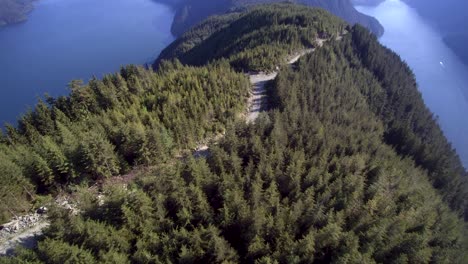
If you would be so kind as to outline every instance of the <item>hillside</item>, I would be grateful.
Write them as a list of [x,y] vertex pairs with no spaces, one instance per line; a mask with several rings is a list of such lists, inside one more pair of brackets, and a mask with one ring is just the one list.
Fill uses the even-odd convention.
[[[231,66],[239,71],[272,71],[277,65],[281,64],[281,59],[294,51],[312,47],[316,36],[327,36],[332,39],[345,28],[345,24],[319,9],[315,10],[294,5],[289,5],[288,10],[278,13],[271,14],[269,10],[262,7],[255,7],[245,13],[232,13],[224,16],[210,18],[185,34],[165,49],[155,63],[156,68],[161,61],[175,59],[185,64],[194,65],[202,65],[217,59],[222,59],[229,62]],[[447,188],[444,192],[448,197],[452,196],[452,188],[461,188],[457,192],[464,196],[468,190],[459,180],[466,181],[466,173],[457,155],[444,136],[440,128],[434,120],[432,114],[424,104],[415,84],[414,76],[409,67],[401,63],[399,57],[391,52],[391,59],[394,68],[403,68],[392,73],[392,77],[387,77],[384,81],[390,83],[398,83],[401,79],[406,83],[406,87],[387,87],[391,89],[400,89],[396,91],[390,90],[387,95],[392,98],[380,98],[381,102],[392,101],[396,100],[395,105],[390,107],[396,112],[382,112],[382,116],[387,128],[385,135],[387,142],[401,152],[403,156],[411,155],[416,162],[429,170],[432,177],[441,177],[433,180],[439,188]],[[391,71],[392,66],[386,65],[372,65],[375,61],[379,60],[379,56],[390,56],[386,50],[377,49],[378,43],[372,42],[364,47],[367,53],[378,54],[371,57],[366,61],[380,80],[383,71]],[[414,113],[413,119],[408,119],[406,109],[411,109]],[[457,210],[464,206],[463,197],[452,198],[458,200],[461,206]],[[375,108],[385,109],[386,106],[375,105]]]
[[[275,4],[256,7],[206,21],[176,41],[170,52],[172,61],[161,61],[156,72],[129,65],[117,73],[84,85],[72,81],[70,97],[50,98],[20,119],[17,129],[8,126],[8,133],[0,138],[0,176],[3,184],[1,194],[12,193],[1,197],[3,216],[31,200],[22,185],[41,194],[62,190],[72,194],[78,209],[76,215],[59,207],[50,209],[49,217],[51,224],[34,250],[18,250],[15,257],[0,259],[4,263],[307,263],[466,263],[468,259],[467,229],[462,215],[468,216],[466,172],[423,101],[411,70],[397,55],[379,44],[375,36],[361,26],[348,27],[340,20],[321,10],[288,4]],[[255,121],[247,123],[243,116],[251,87],[244,72],[251,70],[271,71],[271,63],[278,65],[276,78],[266,85],[268,103]],[[309,39],[318,36],[327,41],[293,65],[283,65],[281,56],[298,52],[312,44]],[[219,140],[210,146],[207,157],[193,157],[190,152],[199,141],[217,135]],[[138,173],[133,182],[112,183],[113,176],[128,173],[133,167]],[[185,59],[198,66],[182,64]],[[207,49],[212,51],[210,57],[204,58]],[[224,47],[230,41],[237,47]],[[265,57],[265,63],[254,62]]]
[[[193,26],[199,23],[210,16],[217,14],[222,14],[234,9],[256,4],[285,2],[282,0],[199,0],[183,0],[175,4],[176,13],[172,28],[173,33],[178,36],[182,35],[186,31]],[[322,8],[342,18],[351,24],[360,23],[368,28],[377,35],[382,35],[384,30],[377,20],[373,18],[360,13],[356,10],[354,8],[349,0],[335,0],[331,1],[325,0],[299,0],[295,1],[291,1],[309,6]],[[159,1],[165,2],[165,0],[156,0]]]
[[270,16],[271,11],[260,6],[250,7],[248,12],[233,12],[227,15],[212,17],[187,32],[162,51],[154,65],[156,69],[161,60],[170,60],[176,58],[184,64],[197,65],[203,65],[211,61],[225,58],[237,71],[251,71],[272,70],[278,65],[290,54],[296,51],[314,47],[316,38],[327,38],[341,34],[347,26],[343,21],[321,9],[311,9],[296,5],[287,5],[289,10],[279,13],[275,13]]
[[35,0],[0,0],[0,26],[21,22],[27,19],[26,15],[33,9],[32,2]]

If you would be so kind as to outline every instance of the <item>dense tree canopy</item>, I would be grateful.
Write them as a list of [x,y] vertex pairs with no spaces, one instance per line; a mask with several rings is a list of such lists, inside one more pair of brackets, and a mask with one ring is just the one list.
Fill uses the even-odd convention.
[[[125,68],[120,73],[83,85],[73,81],[71,95],[38,104],[35,110],[21,119],[17,129],[10,128],[7,135],[2,137],[0,157],[7,157],[0,169],[13,176],[10,182],[30,180],[41,190],[49,190],[56,184],[84,179],[93,180],[112,176],[138,164],[152,165],[129,186],[105,185],[102,198],[97,198],[91,189],[82,188],[75,195],[81,213],[75,216],[58,207],[50,212],[51,225],[35,250],[18,250],[16,257],[1,259],[8,263],[28,262],[39,263],[366,263],[466,263],[468,259],[467,228],[462,216],[467,210],[466,172],[421,98],[411,71],[393,52],[381,46],[373,35],[360,26],[355,26],[340,40],[331,39],[322,47],[304,57],[294,67],[284,66],[274,81],[268,85],[269,110],[261,114],[255,123],[246,124],[244,120],[236,120],[235,113],[243,109],[248,87],[244,76],[235,72],[226,60],[214,58],[211,64],[199,67],[183,66],[178,61],[162,63],[156,73],[132,66]],[[223,129],[226,133],[217,145],[211,145],[208,157],[195,158],[190,155],[174,158],[175,151],[192,146],[193,142]],[[271,19],[271,9],[285,17],[295,9],[281,11],[275,6],[256,10],[258,23]],[[229,22],[219,34],[227,34],[244,15],[230,16],[222,19]],[[17,195],[23,194],[22,188],[15,188]],[[233,34],[233,40],[241,38],[240,33]]]
[[2,188],[6,188],[0,199],[12,201],[1,205],[1,221],[7,220],[14,211],[24,211],[25,207],[20,205],[31,199],[26,192],[49,193],[69,184],[104,179],[114,175],[119,175],[138,165],[147,166],[166,161],[182,150],[195,147],[197,142],[210,136],[223,132],[225,125],[244,109],[249,87],[248,81],[243,75],[236,73],[225,64],[212,65],[200,68],[186,67],[176,63],[165,63],[158,73],[135,66],[128,66],[122,69],[120,73],[106,76],[101,80],[93,79],[86,85],[74,80],[70,85],[71,92],[68,97],[50,98],[37,104],[34,110],[23,116],[19,121],[17,127],[7,126],[7,134],[3,136],[0,145],[0,164]]
[[444,136],[433,115],[425,105],[417,88],[414,76],[408,66],[402,63],[398,55],[378,44],[374,37],[360,27],[353,33],[353,46],[364,67],[373,74],[383,88],[377,93],[369,94],[373,112],[379,116],[385,125],[386,130],[384,135],[386,143],[394,147],[400,155],[411,157],[418,165],[427,170],[429,177],[435,188],[439,190],[448,204],[455,210],[461,212],[465,211],[465,216],[468,221],[468,175],[455,151]]
[[315,47],[317,38],[326,38],[341,34],[347,25],[343,21],[320,9],[312,9],[290,4],[279,4],[253,7],[244,12],[236,12],[223,16],[212,17],[186,33],[163,51],[155,64],[156,68],[160,61],[177,58],[184,64],[197,65],[203,65],[210,61],[225,57],[236,70],[243,71],[273,70],[276,65],[282,64],[287,55],[302,49]]
[[383,34],[384,29],[376,19],[361,13],[356,10],[353,5],[351,0],[156,0],[172,6],[176,12],[172,27],[172,31],[175,35],[180,36],[192,27],[198,24],[209,17],[215,15],[222,15],[234,9],[247,7],[260,4],[268,4],[285,2],[289,2],[323,9],[343,19],[352,25],[358,23],[365,26],[377,35]]

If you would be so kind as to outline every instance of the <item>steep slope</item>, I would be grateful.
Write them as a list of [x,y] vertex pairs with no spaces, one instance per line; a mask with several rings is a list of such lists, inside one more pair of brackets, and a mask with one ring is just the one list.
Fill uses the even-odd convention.
[[[285,2],[282,0],[204,0],[200,1],[190,0],[186,0],[177,5],[176,14],[173,25],[172,30],[174,34],[180,36],[191,27],[195,25],[212,15],[219,14],[223,14],[228,11],[237,8],[256,4]],[[288,2],[294,2],[314,7],[320,7],[342,18],[351,24],[360,23],[368,28],[377,35],[381,35],[383,32],[383,28],[376,19],[373,18],[360,13],[356,11],[349,0],[296,0]]]
[[[101,80],[93,79],[86,85],[74,80],[70,85],[71,95],[57,98],[48,98],[46,102],[40,101],[33,110],[21,117],[16,127],[6,125],[7,135],[0,135],[0,223],[6,222],[14,216],[28,211],[33,203],[42,199],[34,194],[54,194],[75,184],[93,184],[114,176],[125,174],[136,166],[151,166],[168,161],[182,152],[195,146],[198,141],[223,131],[228,122],[245,109],[245,103],[249,94],[249,81],[242,74],[236,73],[227,65],[218,65],[196,68],[168,63],[157,73],[134,66],[127,66],[118,73],[106,76]],[[224,87],[231,87],[228,91]]]
[[[294,67],[285,67],[267,87],[270,109],[251,123],[224,115],[225,138],[211,148],[209,158],[173,157],[168,153],[159,151],[151,168],[130,185],[102,188],[104,199],[95,199],[86,188],[76,195],[81,212],[76,216],[57,208],[50,213],[51,225],[35,250],[19,252],[15,258],[0,260],[7,263],[33,262],[38,263],[264,263],[467,263],[466,227],[459,212],[466,204],[466,177],[454,152],[450,148],[419,94],[411,71],[396,54],[380,45],[375,37],[362,27],[354,26],[338,42],[332,38],[313,52],[301,58]],[[204,110],[203,98],[214,107],[224,106],[221,95],[239,107],[243,100],[234,101],[236,94],[242,95],[244,78],[229,70],[229,58],[214,58],[209,66],[191,67],[169,62],[163,63],[159,73],[153,74],[141,69],[130,75],[122,74],[129,88],[135,87],[133,77],[139,79],[142,89],[131,97],[117,96],[125,103],[99,112],[99,119],[91,115],[80,121],[89,126],[78,126],[73,119],[66,123],[74,133],[100,125],[101,136],[122,140],[117,146],[122,153],[153,153],[140,140],[138,131],[119,134],[134,122],[141,122],[144,131],[157,123],[151,118],[156,115],[163,122],[175,122],[191,131],[194,124],[186,120],[204,120],[209,117]],[[256,33],[255,27],[274,17],[279,18],[277,26],[290,19],[314,32],[321,23],[301,24],[311,12],[318,17],[322,11],[283,5],[257,7],[231,20],[226,27],[214,33],[237,40]],[[112,86],[108,84],[106,88],[94,84],[71,97],[87,101],[97,96],[99,103],[112,102]],[[246,31],[236,31],[236,23],[248,17],[251,23],[242,23]],[[42,122],[32,123],[24,128],[44,127]],[[77,104],[72,109],[75,114],[84,114]],[[184,106],[176,116],[171,115],[183,102]],[[35,121],[44,120],[40,114],[34,114]],[[3,141],[13,140],[15,134],[11,133]],[[191,49],[207,44],[203,40]],[[243,43],[254,50],[256,44]],[[212,47],[214,54],[223,47]],[[277,32],[273,23],[269,32]]]

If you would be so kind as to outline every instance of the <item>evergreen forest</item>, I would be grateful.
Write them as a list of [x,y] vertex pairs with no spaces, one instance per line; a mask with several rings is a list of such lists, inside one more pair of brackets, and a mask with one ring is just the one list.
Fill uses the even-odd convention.
[[[212,17],[186,33],[163,52],[155,64],[155,70],[130,65],[100,80],[95,78],[86,84],[76,80],[70,83],[70,95],[57,98],[47,97],[14,125],[8,125],[5,134],[0,137],[1,220],[26,212],[45,196],[65,192],[72,196],[79,209],[77,215],[53,205],[49,213],[50,224],[35,249],[18,249],[15,256],[0,258],[3,263],[366,263],[468,263],[468,175],[460,160],[423,101],[411,69],[392,51],[380,45],[375,36],[362,26],[350,26],[322,10],[289,4],[260,5],[222,16]],[[247,124],[241,115],[246,111],[250,88],[247,71],[271,71],[280,66],[279,75],[267,85],[268,105],[255,122]],[[325,43],[293,65],[284,65],[284,57],[302,49],[314,47],[315,38],[327,39]],[[218,141],[210,145],[208,157],[195,157],[189,153],[200,143],[216,136]],[[138,174],[129,184],[115,184],[112,179],[130,173]],[[95,184],[102,196],[96,196]]]
[[197,25],[213,15],[222,15],[228,12],[231,12],[236,9],[243,9],[251,7],[255,5],[264,4],[284,3],[287,2],[323,9],[344,20],[351,25],[358,23],[363,25],[376,35],[383,35],[384,29],[377,19],[359,12],[354,8],[355,0],[301,0],[251,0],[154,0],[170,6],[175,10],[175,16],[173,21],[171,30],[175,36],[180,36],[192,27]]

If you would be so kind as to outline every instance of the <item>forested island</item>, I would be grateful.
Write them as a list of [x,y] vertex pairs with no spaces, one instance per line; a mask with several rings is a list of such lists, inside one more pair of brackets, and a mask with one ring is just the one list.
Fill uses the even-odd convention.
[[0,0],[0,27],[9,24],[18,23],[27,20],[27,14],[32,11],[33,7],[32,2],[35,0]]
[[[48,97],[0,136],[0,215],[2,221],[41,205],[48,195],[66,194],[73,198],[77,208],[73,213],[59,206],[50,206],[49,224],[35,249],[18,249],[13,256],[0,258],[3,263],[356,263],[465,263],[468,259],[468,202],[467,172],[423,101],[411,70],[395,53],[379,44],[375,35],[360,25],[352,26],[323,10],[283,3],[250,7],[210,18],[184,34],[164,51],[154,65],[155,71],[131,65],[101,79],[94,78],[87,85],[77,80],[70,83],[70,95],[56,98]],[[251,88],[246,73],[256,71],[272,71],[279,67],[278,76],[267,85],[268,105],[255,122],[247,124],[243,118]],[[190,152],[208,138],[219,138],[210,147],[208,157],[194,157]],[[284,57],[305,49],[314,49],[292,66],[284,66]],[[121,184],[112,179],[123,178],[133,179]],[[321,47],[316,44],[317,39],[326,40]]]
[[[191,27],[197,24],[212,15],[220,15],[237,8],[242,8],[253,5],[258,4],[286,2],[283,0],[180,0],[176,1],[160,0],[155,0],[157,1],[171,5],[176,11],[175,17],[173,22],[172,31],[175,35],[179,36]],[[295,0],[287,2],[292,2],[309,6],[322,8],[340,17],[349,23],[354,24],[358,23],[365,26],[378,36],[383,35],[384,29],[376,19],[360,13],[354,8],[350,0]]]

